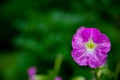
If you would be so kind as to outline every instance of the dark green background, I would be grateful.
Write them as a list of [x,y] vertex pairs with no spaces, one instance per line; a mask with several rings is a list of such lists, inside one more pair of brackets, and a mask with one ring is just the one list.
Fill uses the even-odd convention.
[[[69,80],[74,77],[79,76],[84,76],[87,80],[91,80],[92,76],[90,67],[81,67],[76,64],[72,59],[71,54],[72,47],[71,46],[71,40],[73,35],[80,26],[91,27],[95,27],[101,30],[101,32],[106,34],[110,39],[112,45],[111,50],[108,54],[107,65],[108,63],[108,68],[115,73],[118,72],[118,76],[120,76],[119,69],[116,69],[117,66],[119,66],[120,60],[120,1],[118,0],[1,0],[0,3],[0,80],[27,80],[28,78],[27,73],[27,69],[32,66],[36,66],[38,70],[36,74],[47,74],[48,71],[53,68],[55,60],[57,54],[63,54],[64,57],[63,60],[59,74],[63,79],[64,80]],[[113,80],[113,77],[112,79],[107,76],[103,75],[101,80]],[[119,77],[117,77],[118,79],[119,80]]]

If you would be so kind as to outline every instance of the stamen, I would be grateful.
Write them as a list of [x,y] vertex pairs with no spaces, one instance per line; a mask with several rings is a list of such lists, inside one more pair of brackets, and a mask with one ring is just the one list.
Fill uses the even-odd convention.
[[96,46],[96,45],[91,39],[87,44],[86,42],[86,47],[90,49],[94,49]]

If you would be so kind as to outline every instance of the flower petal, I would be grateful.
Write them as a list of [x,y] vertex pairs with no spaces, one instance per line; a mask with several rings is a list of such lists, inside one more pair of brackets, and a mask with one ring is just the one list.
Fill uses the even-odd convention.
[[80,48],[84,46],[84,44],[82,42],[82,38],[77,34],[76,33],[73,37],[72,41],[72,45],[73,49],[82,49]]
[[98,29],[94,28],[90,28],[91,30],[91,38],[95,43],[96,38],[99,38],[97,37],[101,35],[101,33]]
[[98,44],[97,48],[96,48],[98,51],[106,53],[110,51],[111,47],[110,41],[108,37],[104,34],[99,35],[101,36],[96,37],[95,42],[96,43]]
[[[96,68],[103,65],[104,64],[105,64],[107,56],[107,54],[103,55],[100,54],[104,54],[96,51],[95,50],[94,55],[89,55],[88,61],[88,65],[92,68]],[[97,54],[97,55],[96,56],[96,54]]]
[[87,58],[85,54],[86,49],[84,48],[82,49],[76,50],[72,50],[72,52],[71,53],[74,60],[74,61],[80,65],[87,66]]
[[89,28],[81,27],[77,30],[77,33],[75,34],[78,34],[82,39],[83,44],[84,43],[88,41],[90,37],[91,32]]

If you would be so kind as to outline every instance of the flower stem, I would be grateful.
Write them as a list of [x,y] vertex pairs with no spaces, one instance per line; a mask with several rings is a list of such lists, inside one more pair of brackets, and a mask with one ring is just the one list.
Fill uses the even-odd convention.
[[62,54],[58,54],[56,58],[55,65],[54,66],[54,70],[56,74],[57,75],[58,75],[61,65],[63,57],[63,55]]
[[100,77],[98,75],[98,69],[94,69],[94,72],[96,80],[100,80]]
[[115,76],[115,80],[117,80],[118,74],[119,76],[120,68],[120,61],[116,66]]

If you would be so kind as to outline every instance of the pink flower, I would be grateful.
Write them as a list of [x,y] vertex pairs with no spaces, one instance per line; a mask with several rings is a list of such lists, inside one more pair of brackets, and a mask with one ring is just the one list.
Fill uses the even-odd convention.
[[89,28],[81,27],[81,29],[80,27],[74,35],[72,39],[72,45],[73,49],[71,53],[74,60],[78,65],[83,66],[90,66],[92,68],[96,68],[103,65],[104,64],[105,64],[107,56],[107,53],[110,51],[111,47],[110,41],[108,37],[104,34],[99,31],[98,29],[94,28]]
[[60,77],[55,77],[55,79],[53,80],[62,80],[62,78]]
[[37,69],[36,71],[36,67],[30,67],[28,70],[28,72],[29,80],[35,80],[35,76]]

